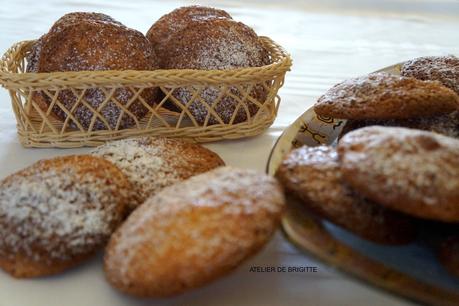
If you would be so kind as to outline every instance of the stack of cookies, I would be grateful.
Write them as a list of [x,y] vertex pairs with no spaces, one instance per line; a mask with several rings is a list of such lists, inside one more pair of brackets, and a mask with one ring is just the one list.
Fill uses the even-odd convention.
[[290,152],[283,161],[276,174],[286,191],[300,201],[311,213],[335,223],[366,239],[383,244],[405,244],[417,239],[419,224],[429,224],[432,229],[447,226],[448,230],[441,233],[437,244],[439,257],[451,272],[459,275],[459,237],[459,58],[452,56],[418,58],[401,65],[401,76],[385,73],[376,73],[348,80],[334,86],[318,99],[314,107],[316,113],[323,116],[347,120],[336,146],[301,147]]
[[[163,16],[153,24],[145,35],[138,31],[127,27],[109,16],[101,13],[77,12],[66,14],[55,22],[47,33],[41,36],[32,47],[27,59],[27,72],[34,73],[87,71],[128,70],[150,71],[160,69],[224,70],[253,67],[259,67],[269,64],[271,60],[269,54],[252,28],[234,20],[226,11],[202,6],[189,6],[179,8]],[[42,110],[56,119],[64,122],[68,121],[71,128],[83,130],[104,130],[125,129],[134,127],[164,98],[164,94],[156,87],[142,89],[140,94],[136,94],[131,87],[121,87],[116,89],[111,97],[109,88],[95,87],[78,93],[69,89],[63,90],[55,97],[55,92],[41,91],[33,93],[33,100]],[[256,114],[259,108],[251,100],[266,101],[268,91],[261,83],[252,89],[248,96],[232,85],[226,95],[219,86],[202,88],[196,98],[191,87],[168,88],[171,92],[166,102],[160,104],[171,110],[180,112],[186,109],[186,114],[193,117],[198,124],[222,124],[246,122],[248,117]],[[213,114],[208,113],[211,106],[214,110]]]
[[459,114],[458,110],[459,80],[459,58],[452,56],[444,56],[440,57],[425,57],[412,60],[405,63],[401,66],[401,75],[378,73],[347,80],[334,86],[318,99],[314,107],[314,111],[321,116],[347,120],[340,137],[352,130],[366,126],[376,125],[387,126],[397,126],[431,131],[453,137],[459,137]]
[[44,276],[59,273],[82,262],[108,243],[105,255],[105,270],[107,279],[112,285],[126,293],[141,296],[167,296],[181,293],[192,288],[204,285],[236,268],[246,259],[259,251],[271,238],[279,223],[284,201],[281,187],[274,178],[255,171],[226,167],[222,159],[215,153],[197,144],[171,139],[142,137],[111,142],[94,149],[91,154],[60,157],[40,161],[0,181],[0,267],[15,277],[24,278]]

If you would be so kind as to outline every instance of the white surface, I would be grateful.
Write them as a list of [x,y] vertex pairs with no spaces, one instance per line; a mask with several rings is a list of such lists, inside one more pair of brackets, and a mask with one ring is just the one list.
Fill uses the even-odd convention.
[[[209,144],[208,147],[218,152],[229,165],[263,170],[271,147],[283,129],[307,109],[324,90],[344,78],[366,73],[391,64],[421,55],[458,54],[459,40],[459,2],[443,0],[340,1],[328,0],[318,4],[311,1],[271,1],[251,0],[250,4],[234,1],[200,1],[201,4],[217,5],[229,11],[235,18],[252,26],[259,34],[270,36],[291,52],[295,63],[280,93],[282,102],[278,118],[272,127],[263,135],[250,139]],[[242,266],[234,273],[208,286],[173,299],[153,300],[138,300],[117,293],[107,285],[103,278],[100,256],[76,269],[57,277],[35,280],[15,280],[0,271],[0,306],[37,305],[212,305],[409,305],[406,301],[359,283],[299,253],[278,234],[265,250]],[[145,32],[153,22],[163,14],[178,6],[189,3],[176,1],[80,1],[14,1],[0,0],[0,48],[2,52],[16,41],[35,38],[44,33],[57,18],[69,11],[99,11],[109,14],[129,26]],[[14,118],[7,91],[0,89],[0,178],[41,158],[83,152],[88,150],[23,149],[17,141]],[[254,266],[318,266],[319,273],[249,273],[249,267]]]

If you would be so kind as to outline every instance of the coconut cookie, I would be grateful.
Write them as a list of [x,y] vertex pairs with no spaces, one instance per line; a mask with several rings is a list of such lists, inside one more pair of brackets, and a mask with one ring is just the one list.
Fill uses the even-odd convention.
[[338,143],[338,152],[344,179],[354,188],[368,198],[389,208],[422,218],[451,222],[459,222],[459,140],[430,132],[404,128],[373,126],[359,129],[346,134]]
[[28,278],[58,273],[77,264],[91,255],[100,247],[104,245],[114,230],[122,221],[126,213],[128,194],[131,185],[121,171],[108,161],[96,157],[85,155],[61,157],[40,161],[25,169],[9,176],[0,182],[0,230],[2,237],[0,241],[0,267],[13,276]]
[[277,172],[276,175],[288,193],[292,194],[301,200],[304,205],[313,212],[339,225],[364,238],[375,242],[387,244],[402,244],[413,240],[415,233],[415,228],[410,218],[381,206],[365,199],[346,185],[343,181],[336,150],[327,146],[309,147],[305,146],[294,150],[285,158]]
[[284,203],[283,193],[276,180],[269,176],[250,170],[243,170],[227,167],[221,167],[169,187],[150,198],[129,216],[127,220],[112,237],[107,248],[105,258],[105,270],[107,279],[113,286],[126,293],[134,295],[154,297],[175,295],[206,284],[236,268],[241,262],[258,252],[270,239],[279,223]]
[[435,81],[423,81],[409,77],[398,76],[386,73],[376,73],[347,80],[334,86],[318,99],[314,106],[314,111],[319,115],[343,119],[401,119],[417,117],[425,117],[450,113],[459,109],[459,96],[452,90]]
[[142,138],[126,139],[107,143],[93,150],[92,154],[106,159],[113,163],[121,169],[129,179],[133,186],[130,208],[133,209],[144,202],[148,197],[158,192],[163,188],[188,178],[194,175],[205,172],[217,167],[225,165],[223,160],[215,153],[198,144],[191,143],[179,140],[163,138],[141,137]]
[[435,80],[440,82],[445,86],[453,90],[459,95],[459,58],[450,54],[449,56],[434,56],[422,57],[407,61],[402,65],[401,70],[402,75],[416,78],[422,80],[429,80],[433,81]]

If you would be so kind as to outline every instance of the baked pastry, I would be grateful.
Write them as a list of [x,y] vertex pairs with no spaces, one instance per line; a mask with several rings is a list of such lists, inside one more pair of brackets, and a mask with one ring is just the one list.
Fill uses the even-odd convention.
[[212,169],[224,165],[223,160],[215,153],[207,149],[200,145],[174,139],[146,137],[127,139],[107,143],[93,150],[92,154],[106,159],[118,166],[129,179],[133,186],[130,208],[133,209],[144,202],[147,198],[156,193],[165,187],[186,179],[192,176]]
[[307,209],[318,215],[349,230],[357,235],[374,242],[386,244],[400,244],[407,243],[413,240],[415,236],[415,226],[409,217],[393,211],[367,200],[346,185],[342,177],[336,149],[322,145],[317,147],[310,147],[304,146],[294,150],[287,155],[278,169],[276,175],[287,193],[299,199]]
[[435,81],[423,81],[409,77],[404,77],[386,73],[375,73],[366,76],[350,79],[336,85],[327,91],[314,105],[314,111],[319,115],[335,118],[360,120],[367,119],[404,119],[416,117],[426,117],[450,113],[459,109],[459,96],[452,90]]
[[178,8],[163,16],[152,25],[146,34],[147,39],[151,42],[156,54],[167,57],[167,53],[169,52],[169,42],[172,36],[184,29],[195,22],[212,19],[233,19],[226,11],[219,9],[209,7],[193,5],[194,6],[187,6]]
[[452,113],[430,117],[428,117],[401,119],[377,119],[355,120],[349,119],[345,124],[338,138],[340,138],[347,133],[356,129],[368,126],[377,125],[384,126],[403,127],[423,130],[438,133],[450,137],[459,138],[459,110]]
[[434,133],[412,129],[391,127],[372,126],[363,128],[350,132],[340,139],[338,146],[338,150],[343,176],[347,183],[368,198],[389,208],[422,218],[450,222],[459,222],[459,140]]
[[115,287],[128,294],[153,297],[175,295],[206,284],[236,268],[241,262],[258,252],[268,241],[277,227],[284,204],[283,194],[276,180],[264,174],[249,170],[243,170],[227,167],[221,167],[166,188],[148,200],[131,214],[127,220],[112,236],[106,250],[105,259],[105,271],[108,281]]
[[[155,55],[149,42],[140,32],[126,27],[111,19],[107,20],[104,14],[99,18],[89,18],[83,12],[83,17],[78,15],[63,18],[54,25],[50,32],[41,38],[38,62],[34,69],[38,72],[122,70],[153,70],[158,68]],[[69,90],[62,90],[58,96],[59,100],[66,109],[71,112],[76,120],[70,119],[70,126],[77,128],[90,129],[94,130],[119,128],[120,129],[128,128],[136,124],[136,120],[141,119],[148,111],[147,105],[151,105],[155,102],[157,90],[153,88],[144,88],[139,98],[131,102],[135,95],[129,88],[117,88],[112,96],[122,105],[128,105],[125,111],[111,100],[103,105],[106,95],[101,88],[89,88],[83,93],[75,93]],[[46,110],[51,102],[51,98],[42,94],[34,101]],[[52,108],[52,112],[61,120],[65,120],[68,114],[56,105]],[[98,110],[101,115],[92,123],[94,110]],[[80,94],[87,104],[80,103],[76,106]],[[111,92],[108,88],[105,92]]]
[[30,51],[29,52],[26,57],[27,61],[26,70],[26,72],[31,72],[35,73],[38,72],[38,63],[41,50],[42,46],[42,37],[41,37],[35,41],[31,47]]
[[[53,33],[59,31],[62,27],[70,25],[77,23],[81,21],[89,21],[114,24],[120,26],[124,26],[119,22],[115,20],[111,17],[105,14],[100,13],[82,12],[73,12],[64,15],[59,19],[55,22],[49,31],[49,33]],[[27,57],[27,65],[26,72],[38,72],[38,64],[42,43],[43,38],[46,34],[41,37],[32,45],[31,50]]]
[[125,27],[122,23],[114,19],[110,16],[102,13],[88,12],[72,12],[66,14],[57,20],[50,29],[48,33],[52,33],[60,31],[64,27],[72,25],[77,24],[83,21],[89,21],[97,23],[102,23],[115,25]]
[[[230,69],[253,67],[258,67],[268,64],[270,60],[267,52],[264,48],[255,32],[249,27],[241,23],[226,18],[224,19],[210,19],[197,21],[190,24],[185,28],[171,36],[167,45],[167,51],[163,54],[159,52],[158,56],[161,60],[162,68],[169,69],[225,70]],[[241,90],[234,86],[230,86],[226,95],[221,94],[221,88],[212,86],[206,87],[195,87],[181,87],[174,90],[172,94],[173,98],[169,99],[169,105],[176,103],[175,107],[180,109],[185,105],[199,124],[209,123],[207,124],[230,123],[239,123],[247,120],[248,115],[253,116],[259,110],[258,106],[245,96]],[[267,92],[263,84],[259,84],[250,89],[250,97],[262,103],[266,100]],[[201,91],[197,96],[198,101],[192,102],[193,90]],[[218,117],[210,113],[206,104],[213,107]],[[236,107],[241,99],[245,106]],[[249,90],[246,85],[242,85],[245,90]],[[220,97],[219,104],[214,102]]]
[[441,243],[438,249],[438,259],[447,270],[452,274],[459,277],[459,235],[453,235],[444,239]]
[[126,213],[126,207],[130,186],[129,182],[119,169],[109,162],[97,157],[81,155],[61,157],[40,161],[25,169],[9,176],[0,182],[0,231],[2,235],[0,242],[0,267],[13,276],[22,278],[35,277],[58,273],[77,264],[91,255],[100,247],[104,245],[114,230],[122,221]]
[[401,75],[405,76],[414,77],[421,80],[429,80],[433,81],[435,80],[440,82],[445,86],[453,90],[459,95],[459,58],[450,54],[449,56],[432,56],[422,57],[407,61],[401,67]]

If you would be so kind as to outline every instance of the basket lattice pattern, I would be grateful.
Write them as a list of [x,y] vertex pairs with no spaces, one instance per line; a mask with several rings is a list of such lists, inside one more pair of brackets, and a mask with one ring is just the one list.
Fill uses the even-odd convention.
[[18,135],[21,143],[27,147],[60,147],[65,148],[100,145],[104,141],[142,135],[162,136],[178,138],[189,138],[198,142],[204,142],[253,136],[259,134],[270,126],[276,117],[280,99],[277,94],[291,65],[291,58],[283,49],[267,37],[261,37],[262,42],[270,54],[272,64],[261,67],[217,71],[191,70],[121,71],[97,71],[34,73],[26,73],[26,58],[34,41],[26,41],[15,44],[5,53],[0,63],[0,83],[9,91],[17,123]]

